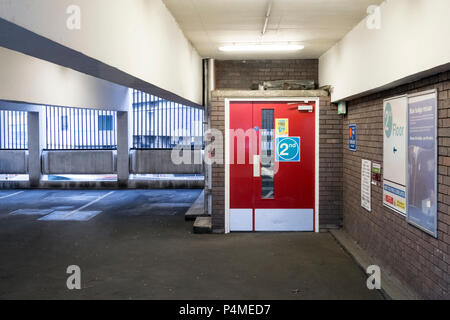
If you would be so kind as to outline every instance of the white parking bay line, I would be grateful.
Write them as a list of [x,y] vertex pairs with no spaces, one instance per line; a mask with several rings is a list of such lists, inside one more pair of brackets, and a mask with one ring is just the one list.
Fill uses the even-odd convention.
[[20,194],[24,192],[25,191],[20,191],[18,192],[4,196],[0,197],[0,199],[4,199],[7,198]]
[[81,207],[66,214],[65,217],[67,217],[80,211],[103,199],[114,193],[116,191],[112,191],[106,194],[101,196],[85,205],[84,205]]

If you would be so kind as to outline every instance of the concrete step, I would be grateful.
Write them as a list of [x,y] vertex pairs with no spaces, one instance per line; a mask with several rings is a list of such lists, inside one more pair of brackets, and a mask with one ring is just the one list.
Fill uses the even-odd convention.
[[193,230],[194,233],[197,234],[205,234],[212,233],[212,222],[211,217],[197,217],[194,223]]
[[188,221],[195,221],[197,217],[208,217],[209,215],[205,212],[204,207],[204,190],[197,199],[185,214],[185,220]]

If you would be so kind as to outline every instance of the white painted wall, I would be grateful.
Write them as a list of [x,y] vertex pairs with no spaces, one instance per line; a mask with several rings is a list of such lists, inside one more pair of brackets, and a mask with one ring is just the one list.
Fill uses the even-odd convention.
[[450,27],[450,0],[386,0],[381,6],[381,30],[371,30],[366,27],[366,18],[332,48],[319,58],[319,79],[320,85],[331,85],[335,88],[332,97],[332,101],[339,101],[366,92],[380,88],[437,67],[450,63],[450,43],[449,39]]
[[[36,104],[62,106],[116,110],[128,111],[130,104],[129,89],[61,66],[7,49],[0,47],[0,99]],[[0,101],[0,108],[4,105]],[[12,109],[20,109],[12,107]]]
[[[173,17],[161,0],[38,0],[15,0],[13,1],[0,1],[0,17],[109,65],[147,82],[174,93],[184,98],[200,104],[202,99],[202,59],[184,35]],[[69,5],[78,5],[81,9],[81,30],[69,30],[66,26],[66,22],[69,16],[66,12]]]

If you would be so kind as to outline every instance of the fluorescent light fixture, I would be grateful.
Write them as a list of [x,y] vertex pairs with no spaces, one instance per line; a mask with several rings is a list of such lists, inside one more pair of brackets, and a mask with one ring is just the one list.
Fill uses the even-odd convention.
[[222,46],[218,49],[225,52],[271,52],[292,51],[299,51],[305,48],[303,45],[285,44],[250,44],[242,45],[232,45]]

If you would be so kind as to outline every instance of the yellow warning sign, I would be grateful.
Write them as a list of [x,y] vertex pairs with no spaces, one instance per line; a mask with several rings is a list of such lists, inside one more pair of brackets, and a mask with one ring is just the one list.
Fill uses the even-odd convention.
[[276,135],[279,136],[289,136],[289,119],[276,119],[275,127]]
[[396,202],[396,206],[402,209],[403,210],[407,209],[406,208],[406,204],[404,202],[397,200]]

